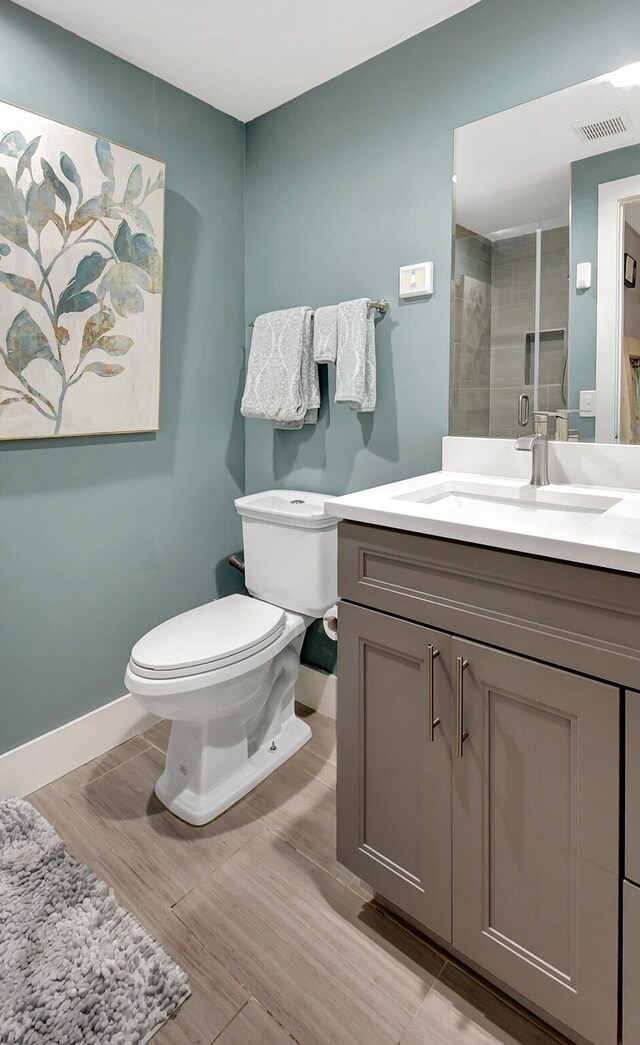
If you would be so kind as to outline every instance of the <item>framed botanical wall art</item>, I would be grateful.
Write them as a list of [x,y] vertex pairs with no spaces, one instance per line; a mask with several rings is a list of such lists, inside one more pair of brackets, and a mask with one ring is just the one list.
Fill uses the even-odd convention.
[[0,440],[151,431],[158,429],[159,404],[165,164],[111,142],[0,101]]

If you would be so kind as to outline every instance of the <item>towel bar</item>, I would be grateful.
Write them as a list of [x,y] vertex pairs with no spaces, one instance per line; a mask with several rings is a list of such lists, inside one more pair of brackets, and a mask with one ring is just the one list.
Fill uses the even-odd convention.
[[[382,317],[389,311],[389,302],[385,299],[368,300],[368,307],[377,310]],[[253,321],[248,324],[251,329],[254,325],[254,323]],[[313,319],[313,314],[311,318]]]

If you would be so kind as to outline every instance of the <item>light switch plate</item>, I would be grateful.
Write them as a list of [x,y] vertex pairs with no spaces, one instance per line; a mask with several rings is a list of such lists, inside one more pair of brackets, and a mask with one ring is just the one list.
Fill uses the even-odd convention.
[[591,417],[595,416],[596,410],[596,394],[595,390],[581,390],[579,396],[579,417]]
[[432,295],[433,291],[434,277],[434,267],[433,262],[423,262],[399,268],[399,297],[404,298]]
[[590,289],[592,278],[592,267],[590,262],[577,263],[576,274],[576,290],[585,290]]

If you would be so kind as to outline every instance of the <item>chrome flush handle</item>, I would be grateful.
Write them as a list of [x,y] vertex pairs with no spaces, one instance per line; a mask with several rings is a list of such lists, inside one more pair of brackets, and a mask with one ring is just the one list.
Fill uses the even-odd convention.
[[468,661],[461,656],[456,657],[456,748],[458,757],[462,758],[464,753],[463,749],[464,741],[468,738],[469,734],[464,728],[464,694],[463,690],[464,678],[464,672],[469,666]]
[[434,719],[434,660],[440,656],[440,651],[432,644],[427,645],[427,741],[432,744],[434,740],[434,730],[440,723],[440,717]]

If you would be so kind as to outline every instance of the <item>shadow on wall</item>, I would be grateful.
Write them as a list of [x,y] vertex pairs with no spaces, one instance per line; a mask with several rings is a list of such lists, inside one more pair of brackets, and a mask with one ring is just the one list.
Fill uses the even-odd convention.
[[272,429],[272,447],[274,476],[278,482],[287,477],[293,470],[305,444],[308,448],[305,454],[305,465],[321,473],[326,467],[327,460],[326,445],[326,435],[330,420],[330,413],[328,365],[319,365],[319,378],[321,402],[317,425],[305,425],[298,431]]
[[225,459],[225,463],[228,471],[238,486],[240,490],[244,491],[245,471],[245,452],[244,419],[241,414],[241,404],[244,388],[244,382],[246,355],[246,350],[243,346],[243,351],[238,354],[238,372],[235,391],[233,416],[228,438]]
[[[200,254],[196,245],[200,235],[201,218],[197,210],[181,195],[169,190],[166,195],[165,242],[171,242],[171,250],[165,253],[163,315],[163,340],[161,386],[161,426],[163,421],[162,410],[174,418],[180,416],[183,397],[185,352],[184,351],[185,331],[189,329],[189,319],[193,312],[194,278],[194,258]],[[171,295],[171,289],[176,286],[186,289],[186,293]],[[171,346],[171,353],[165,350],[165,346]]]
[[388,314],[376,323],[377,404],[375,412],[356,414],[360,427],[363,445],[377,457],[392,462],[399,461],[399,448],[396,383],[391,335],[399,323]]
[[[215,565],[215,580],[216,590],[218,593],[217,598],[221,598],[235,593],[246,594],[246,591],[242,574],[228,563],[228,558],[223,558]],[[239,559],[243,559],[243,552],[239,550],[234,553]]]
[[[298,431],[272,430],[272,467],[276,482],[281,483],[300,467],[318,474],[317,488],[322,489],[329,456],[338,457],[341,463],[341,489],[328,491],[336,494],[344,492],[349,485],[356,455],[365,447],[378,458],[393,462],[399,461],[399,445],[396,388],[391,340],[391,331],[398,325],[388,315],[376,323],[377,401],[375,412],[369,413],[352,412],[345,404],[335,404],[335,367],[331,364],[319,366],[321,403],[317,425],[305,425]],[[349,433],[356,423],[360,429],[359,438],[352,438]]]
[[308,665],[335,674],[337,662],[337,643],[326,635],[321,618],[311,624],[307,630],[301,654],[301,662]]

